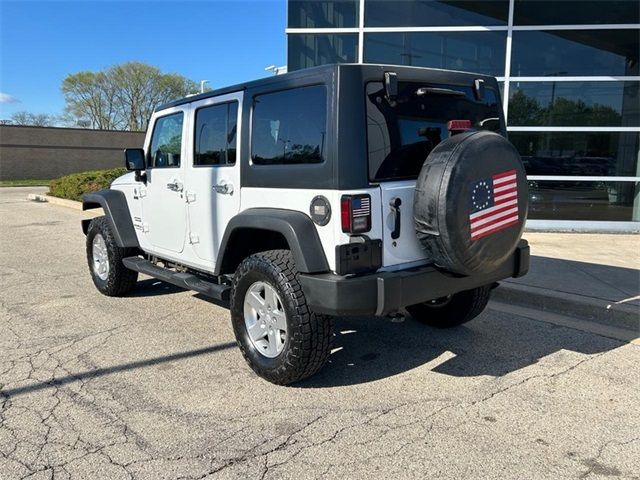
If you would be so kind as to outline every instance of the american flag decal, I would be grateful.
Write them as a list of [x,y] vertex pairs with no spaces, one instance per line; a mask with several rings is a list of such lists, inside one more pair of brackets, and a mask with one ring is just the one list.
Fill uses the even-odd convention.
[[509,170],[471,184],[470,218],[471,240],[476,240],[519,223],[516,170]]
[[352,201],[352,215],[354,218],[361,217],[369,216],[371,211],[370,208],[370,200],[369,196],[355,196]]

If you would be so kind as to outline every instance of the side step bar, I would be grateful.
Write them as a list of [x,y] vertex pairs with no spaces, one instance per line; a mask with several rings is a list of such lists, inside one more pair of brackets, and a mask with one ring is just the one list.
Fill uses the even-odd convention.
[[148,275],[157,279],[186,289],[195,291],[211,298],[229,302],[231,287],[227,285],[222,285],[206,281],[193,274],[180,272],[175,272],[169,269],[158,266],[147,260],[140,257],[127,257],[122,260],[124,265],[129,269]]

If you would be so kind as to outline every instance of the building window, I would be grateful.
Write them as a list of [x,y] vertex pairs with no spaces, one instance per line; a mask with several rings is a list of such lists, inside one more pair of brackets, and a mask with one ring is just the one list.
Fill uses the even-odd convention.
[[334,28],[357,27],[358,17],[358,10],[359,0],[353,0],[313,1],[308,0],[289,0],[288,5],[288,28]]
[[435,0],[416,0],[412,1],[402,0],[365,0],[365,27],[405,27],[428,26],[456,26],[479,25],[506,25],[508,18],[509,0],[451,0],[447,1]]
[[[363,11],[353,2],[345,2],[352,13],[337,20],[329,5],[334,2],[289,0],[288,49],[290,70],[329,63],[356,62],[440,68],[497,76],[509,135],[525,161],[527,172],[533,182],[531,219],[640,221],[639,161],[640,125],[640,11],[637,0],[357,0]],[[316,13],[299,16],[302,3],[309,12],[313,3]],[[302,30],[309,28],[335,27],[331,32]]]
[[196,118],[194,162],[194,166],[230,165],[236,162],[236,143],[238,103],[232,102],[201,108],[196,111]]
[[358,36],[354,34],[290,34],[288,40],[288,66],[291,71],[314,66],[333,63],[353,63],[357,61],[358,53]]
[[529,208],[528,219],[595,221],[628,221],[639,220],[634,215],[634,200],[640,193],[639,184],[634,182],[615,182],[599,180],[591,181],[580,181],[562,180],[558,181],[529,181]]
[[508,137],[521,154],[528,175],[539,176],[549,176],[553,175],[568,176],[635,176],[638,170],[638,153],[640,145],[640,135],[635,132],[511,132]]
[[510,89],[509,114],[509,125],[514,126],[604,126],[617,127],[633,125],[640,125],[640,101],[638,97],[640,82],[595,82],[591,81],[575,82],[553,81],[549,82],[512,82]]
[[596,24],[640,24],[640,9],[638,5],[638,0],[515,0],[514,13],[514,25],[555,25]]
[[506,32],[413,32],[409,33],[365,33],[364,62],[441,68],[456,70],[461,70],[497,76],[504,76],[504,69],[506,41]]
[[323,85],[298,88],[255,96],[252,119],[251,148],[253,164],[260,165],[304,164],[323,163],[324,157],[327,116],[327,92]]
[[631,76],[638,75],[638,64],[640,48],[640,30],[628,29],[616,30],[571,30],[549,31],[514,31],[513,36],[511,71],[511,76],[585,76]]

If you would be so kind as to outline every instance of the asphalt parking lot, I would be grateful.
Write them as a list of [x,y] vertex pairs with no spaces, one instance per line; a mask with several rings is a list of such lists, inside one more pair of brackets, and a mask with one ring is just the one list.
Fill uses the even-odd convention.
[[30,189],[2,188],[0,200],[0,479],[84,478],[145,479],[184,478],[511,478],[515,479],[602,478],[640,478],[640,346],[551,323],[541,314],[539,319],[507,314],[494,307],[466,326],[444,332],[425,327],[408,318],[403,323],[373,318],[338,319],[332,362],[318,375],[294,387],[276,387],[253,375],[236,348],[226,309],[193,294],[148,279],[128,298],[106,298],[95,291],[87,270],[79,211],[24,200]]

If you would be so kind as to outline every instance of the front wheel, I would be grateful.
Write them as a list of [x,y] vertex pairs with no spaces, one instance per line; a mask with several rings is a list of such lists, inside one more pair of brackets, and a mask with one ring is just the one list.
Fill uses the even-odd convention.
[[87,230],[86,243],[86,251],[88,264],[94,284],[101,293],[108,296],[121,296],[129,292],[135,287],[138,276],[137,272],[127,269],[122,262],[123,257],[135,255],[135,249],[119,247],[116,243],[109,221],[105,216],[92,219]]
[[235,273],[231,303],[231,315],[234,332],[241,351],[248,364],[258,375],[275,384],[286,385],[311,376],[322,368],[330,355],[333,325],[333,318],[316,314],[308,308],[305,296],[298,281],[298,274],[290,250],[272,250],[250,256],[242,262]]
[[489,285],[461,292],[444,297],[422,303],[405,307],[411,316],[422,323],[439,328],[449,328],[458,326],[468,322],[480,314],[486,307],[490,297],[491,288]]

